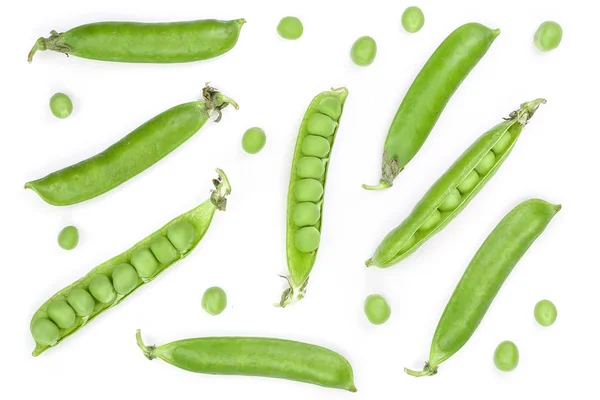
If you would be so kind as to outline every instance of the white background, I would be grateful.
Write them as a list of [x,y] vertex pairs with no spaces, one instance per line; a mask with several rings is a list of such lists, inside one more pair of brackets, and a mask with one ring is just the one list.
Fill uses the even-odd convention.
[[[462,399],[565,398],[598,391],[595,384],[598,328],[597,197],[598,117],[597,7],[593,1],[504,0],[500,1],[271,1],[67,1],[18,1],[2,14],[2,156],[0,332],[2,347],[0,398],[43,397],[47,399],[178,399],[259,397],[263,399],[383,399],[456,397]],[[218,214],[203,242],[190,257],[58,346],[37,358],[31,357],[30,317],[49,296],[207,197],[216,166],[225,169],[234,187],[227,212]],[[240,110],[226,109],[221,124],[210,123],[162,162],[108,194],[79,205],[64,208],[50,207],[22,184],[97,153],[151,117],[172,106],[196,99],[207,80],[240,103]],[[433,331],[452,290],[477,248],[495,225],[513,206],[533,196],[564,205],[561,211],[511,274],[476,333],[462,350],[441,366],[434,378],[413,379],[402,372],[402,367],[420,368],[427,355]],[[206,335],[265,335],[299,340],[327,346],[346,356],[354,367],[358,394],[272,379],[195,375],[143,357],[133,338],[140,327],[148,344]],[[333,152],[326,193],[322,243],[305,300],[284,310],[272,306],[286,285],[277,275],[285,272],[285,207],[292,152],[301,118],[314,95],[333,86],[348,86],[350,93]],[[403,263],[387,270],[367,269],[363,264],[386,233],[400,223],[432,183],[479,136],[524,101],[543,96],[548,99],[525,130],[506,164],[458,218]],[[209,18],[232,19],[247,18],[237,48],[217,59],[183,65],[132,65],[95,62],[49,52],[38,53],[32,65],[26,63],[27,52],[38,36],[90,22],[109,20],[168,21]],[[503,32],[453,97],[425,145],[388,192],[365,192],[359,185],[378,181],[383,142],[393,115],[412,80],[436,46],[457,26],[475,20]],[[540,22],[550,19],[559,21],[565,30],[562,45],[551,53],[538,53],[531,38]],[[496,371],[491,358],[496,345],[502,340],[515,340],[522,355],[518,369],[509,374]],[[362,311],[364,297],[377,292],[387,297],[394,312],[383,326],[370,326]],[[353,66],[348,53],[354,40],[363,34],[375,37],[379,53],[371,67]],[[217,284],[228,293],[229,307],[218,318],[207,315],[200,307],[202,291]],[[269,136],[265,149],[256,156],[245,155],[240,144],[243,131],[252,126],[262,126]],[[560,313],[555,326],[541,329],[533,319],[533,305],[543,297],[554,301]],[[405,6],[421,5],[427,20],[420,33],[409,35],[401,29],[400,18]],[[70,94],[76,109],[70,118],[60,121],[51,115],[47,101],[57,90]],[[285,14],[301,17],[306,33],[296,42],[282,40],[275,27]],[[56,246],[57,233],[68,223],[80,227],[80,246],[68,253]]]

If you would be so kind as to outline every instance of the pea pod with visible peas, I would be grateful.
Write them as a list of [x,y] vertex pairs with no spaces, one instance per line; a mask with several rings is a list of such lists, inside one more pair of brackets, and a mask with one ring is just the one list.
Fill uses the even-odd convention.
[[227,178],[223,171],[216,169],[219,177],[213,181],[215,187],[209,199],[197,207],[177,217],[126,251],[99,265],[82,278],[56,293],[38,309],[32,318],[30,327],[31,333],[36,344],[33,355],[37,356],[49,348],[55,346],[87,324],[103,312],[117,305],[138,288],[146,283],[150,282],[172,265],[190,254],[205,235],[217,210],[224,211],[231,188]]

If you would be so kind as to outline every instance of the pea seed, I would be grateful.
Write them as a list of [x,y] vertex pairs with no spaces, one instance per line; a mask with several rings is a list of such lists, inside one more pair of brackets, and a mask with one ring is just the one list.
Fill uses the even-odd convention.
[[494,353],[494,363],[498,369],[504,372],[508,372],[513,370],[517,367],[519,360],[519,352],[517,346],[513,342],[509,341],[504,341],[498,345]]
[[58,243],[60,247],[66,250],[71,250],[75,248],[78,244],[79,240],[79,236],[77,228],[74,226],[67,226],[60,231],[58,238]]
[[73,105],[71,99],[66,94],[62,93],[56,93],[51,97],[50,102],[50,107],[52,114],[58,118],[62,119],[66,118],[71,115],[73,109]]
[[493,147],[492,150],[496,155],[499,155],[505,151],[508,147],[512,138],[511,134],[507,131],[498,141]]
[[478,164],[475,168],[475,169],[481,176],[485,176],[493,167],[495,164],[496,158],[494,152],[490,151],[484,157]]
[[223,312],[227,305],[227,296],[225,292],[222,288],[218,287],[211,287],[204,292],[202,299],[202,308],[208,313],[215,316]]
[[473,190],[479,181],[479,176],[475,170],[472,170],[467,176],[457,187],[459,191],[463,194],[465,194]]
[[322,137],[313,135],[309,135],[304,138],[302,145],[302,152],[307,156],[313,156],[321,158],[325,157],[329,154],[330,150],[330,144],[328,140]]
[[327,97],[321,101],[317,108],[319,112],[328,116],[334,120],[337,121],[341,115],[342,111],[341,103],[335,98],[331,97]]
[[259,152],[264,146],[266,142],[266,137],[265,133],[263,129],[256,127],[254,127],[247,130],[244,134],[242,138],[242,147],[244,151],[250,154],[255,154]]
[[69,304],[74,310],[76,314],[82,317],[86,317],[90,315],[93,311],[95,306],[95,300],[86,289],[76,288],[69,293],[67,300]]
[[288,16],[281,19],[277,27],[278,34],[285,39],[291,40],[295,40],[301,37],[303,33],[303,26],[301,21],[296,17]]
[[150,248],[152,252],[158,261],[162,264],[168,265],[172,263],[179,258],[179,254],[175,248],[167,238],[163,236],[158,236],[160,237],[155,238],[151,244]]
[[307,178],[320,179],[324,175],[325,169],[325,163],[321,159],[314,157],[303,157],[297,161],[296,166],[296,172],[300,178]]
[[184,253],[192,247],[194,243],[196,234],[194,226],[190,223],[186,221],[179,221],[169,226],[167,233],[167,237],[173,245],[180,253]]
[[421,9],[415,6],[410,7],[406,8],[402,15],[401,21],[403,27],[407,32],[412,33],[418,32],[423,26],[425,21],[424,15]]
[[320,217],[320,209],[318,205],[314,203],[310,202],[305,202],[303,203],[299,203],[295,205],[292,218],[295,225],[301,227],[306,226],[310,226],[315,224],[319,221]]
[[377,51],[377,46],[375,41],[372,37],[364,36],[357,39],[354,43],[351,49],[350,55],[353,62],[357,65],[362,66],[366,66],[370,65],[373,61],[376,55]]
[[455,209],[459,206],[462,200],[461,193],[456,189],[454,189],[444,200],[440,205],[439,207],[438,207],[440,211],[445,212],[453,211]]
[[562,27],[557,23],[553,21],[546,21],[541,24],[536,31],[534,38],[534,43],[537,48],[541,51],[549,51],[557,48],[561,42],[563,34]]
[[555,306],[551,301],[547,300],[540,300],[536,305],[534,309],[534,316],[537,322],[542,326],[547,327],[551,325],[556,321],[557,317],[557,310]]
[[98,275],[90,281],[89,290],[92,296],[98,301],[104,304],[107,304],[111,302],[115,299],[116,295],[115,291],[111,282],[109,278],[105,275]]
[[59,329],[53,322],[48,319],[44,318],[37,318],[31,325],[30,330],[33,337],[35,341],[43,345],[49,346],[55,344],[60,337]]
[[408,239],[407,239],[403,246],[401,248],[398,253],[399,254],[405,253],[407,251],[416,243],[416,239],[415,235],[413,235]]
[[158,262],[150,250],[151,249],[143,248],[134,251],[131,256],[131,263],[134,267],[141,278],[149,278],[153,276],[158,270],[159,266]]
[[318,113],[315,113],[308,118],[307,125],[307,130],[309,134],[325,137],[330,137],[334,132],[337,126],[337,124],[333,119],[326,115]]
[[139,282],[139,278],[137,273],[134,267],[127,263],[123,263],[114,268],[112,275],[112,281],[114,288],[117,293],[121,295],[125,295],[129,293],[137,286]]
[[441,219],[441,213],[440,211],[436,209],[421,226],[418,230],[424,231],[428,231],[437,226]]
[[68,303],[64,300],[55,300],[50,303],[47,310],[49,318],[60,328],[65,329],[71,328],[75,322],[76,315],[74,311]]
[[373,294],[368,296],[365,300],[364,306],[364,310],[365,314],[370,322],[375,325],[379,325],[385,323],[389,318],[391,314],[391,309],[388,303],[383,296],[377,294]]
[[322,184],[318,181],[314,179],[303,179],[298,181],[295,185],[294,189],[295,199],[299,202],[318,202],[323,195],[324,190]]
[[316,228],[312,227],[305,227],[298,230],[295,235],[295,245],[297,249],[301,252],[308,253],[315,251],[319,247],[320,241],[320,232]]

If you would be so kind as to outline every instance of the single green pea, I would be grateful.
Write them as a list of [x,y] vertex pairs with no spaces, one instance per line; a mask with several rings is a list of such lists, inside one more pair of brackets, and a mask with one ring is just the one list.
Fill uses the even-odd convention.
[[401,19],[403,28],[410,33],[414,33],[419,31],[423,27],[425,20],[423,12],[420,8],[415,6],[407,7],[403,13]]
[[266,135],[263,129],[256,127],[252,127],[245,131],[242,138],[242,147],[244,151],[250,154],[255,154],[259,152],[265,146],[266,140]]
[[541,24],[536,31],[534,37],[534,43],[537,48],[541,51],[549,51],[557,48],[561,42],[563,34],[562,27],[557,22],[551,21],[546,21]]
[[408,239],[407,239],[405,243],[401,248],[398,253],[399,254],[401,254],[407,251],[416,243],[416,239],[415,235],[413,235]]
[[37,318],[31,325],[30,330],[33,337],[35,341],[43,345],[51,346],[57,342],[60,337],[59,329],[53,322],[48,319],[44,318]]
[[498,345],[494,353],[494,363],[498,369],[504,372],[508,372],[513,370],[517,367],[519,360],[519,352],[517,346],[513,342],[509,341],[504,341]]
[[374,60],[377,52],[377,46],[375,41],[372,37],[364,36],[357,39],[354,43],[351,49],[350,55],[352,60],[356,65],[363,66],[367,66],[371,64]]
[[330,150],[330,144],[328,140],[322,137],[313,135],[309,135],[304,138],[302,145],[302,152],[307,156],[313,156],[321,158],[325,158],[329,154]]
[[98,301],[104,304],[108,304],[114,300],[116,296],[116,293],[112,284],[109,278],[105,275],[98,275],[91,280],[89,284],[89,291],[94,298]]
[[319,113],[315,113],[308,118],[307,125],[307,130],[309,134],[325,137],[330,137],[334,132],[337,126],[337,124],[333,119],[326,115]]
[[497,155],[499,155],[505,151],[508,147],[510,143],[512,138],[511,134],[508,130],[496,143],[492,148],[492,151]]
[[420,227],[419,230],[426,231],[428,231],[438,225],[438,224],[441,220],[441,213],[440,211],[436,209]]
[[122,295],[126,295],[132,291],[137,286],[139,282],[139,278],[137,273],[135,269],[131,264],[123,263],[114,268],[112,275],[112,282],[115,290],[118,294]]
[[76,317],[75,311],[73,309],[65,300],[55,300],[50,302],[47,309],[49,319],[53,321],[59,328],[66,329],[70,328],[74,325]]
[[317,108],[319,112],[328,116],[334,120],[337,121],[341,115],[342,111],[342,107],[340,102],[337,98],[331,97],[327,97],[322,100],[319,104]]
[[456,189],[454,189],[444,200],[440,205],[439,207],[438,207],[440,211],[445,212],[453,211],[455,209],[459,206],[462,200],[461,193]]
[[159,264],[157,260],[152,253],[149,248],[142,248],[136,250],[132,253],[130,262],[134,267],[141,278],[149,278],[153,276],[157,272],[159,268]]
[[547,327],[551,325],[556,321],[557,317],[557,310],[555,306],[551,301],[547,300],[541,300],[535,305],[534,312],[534,316],[536,321],[542,326]]
[[176,249],[181,253],[183,253],[190,249],[193,245],[195,240],[196,233],[195,229],[193,225],[187,221],[179,221],[169,226],[167,233],[167,237]]
[[67,226],[61,230],[58,236],[58,243],[60,247],[66,250],[71,250],[75,248],[78,244],[79,240],[79,236],[78,229],[74,226]]
[[486,175],[493,167],[495,165],[496,159],[494,152],[490,151],[484,157],[478,164],[475,168],[478,174],[482,176]]
[[471,191],[475,188],[479,181],[479,177],[478,173],[474,170],[467,175],[467,177],[458,185],[457,189],[463,194],[465,194]]
[[84,289],[79,288],[75,288],[68,294],[67,301],[74,310],[76,314],[82,317],[86,317],[90,315],[93,311],[95,306],[95,300],[89,292]]
[[320,179],[324,175],[325,171],[325,165],[324,161],[319,158],[315,157],[303,157],[296,162],[296,172],[300,178],[307,178]]
[[391,314],[391,308],[388,303],[383,296],[377,294],[373,294],[368,296],[365,300],[364,306],[364,310],[365,314],[370,322],[375,325],[379,325],[385,323],[389,318]]
[[306,202],[302,203],[299,203],[294,206],[294,210],[293,212],[292,219],[295,225],[301,227],[314,225],[319,221],[320,217],[320,208],[317,204],[310,202]]
[[305,227],[298,230],[295,235],[295,245],[297,249],[301,252],[308,253],[315,251],[319,247],[320,241],[320,232],[316,228],[312,227]]
[[50,99],[50,107],[52,114],[58,118],[64,119],[71,115],[73,109],[73,105],[71,100],[66,94],[62,93],[55,93]]
[[165,236],[157,236],[152,242],[150,248],[153,254],[156,258],[161,264],[168,265],[172,263],[179,258],[179,254],[177,250]]
[[203,295],[202,300],[202,308],[208,313],[215,316],[223,312],[227,305],[227,297],[225,292],[222,288],[218,287],[211,287],[206,290]]
[[294,186],[294,191],[295,199],[299,202],[318,202],[323,195],[324,190],[322,184],[318,181],[314,179],[303,179],[296,182]]
[[277,27],[277,31],[280,36],[285,39],[291,40],[295,40],[301,37],[303,33],[303,25],[301,21],[296,17],[288,16],[281,19]]

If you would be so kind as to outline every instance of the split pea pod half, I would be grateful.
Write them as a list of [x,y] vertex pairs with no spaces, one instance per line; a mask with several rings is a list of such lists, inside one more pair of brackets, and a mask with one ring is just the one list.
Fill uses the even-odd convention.
[[179,340],[157,347],[144,345],[139,329],[136,335],[137,343],[148,359],[159,358],[176,367],[189,371],[203,374],[257,376],[284,379],[355,392],[353,372],[351,365],[344,357],[333,351],[319,346],[294,341],[272,338],[246,337],[210,337]]
[[325,186],[330,155],[336,136],[345,101],[348,95],[347,89],[341,88],[321,93],[312,100],[304,116],[297,139],[292,164],[290,183],[288,192],[286,244],[289,275],[287,279],[289,286],[283,293],[279,305],[284,307],[293,302],[303,298],[310,273],[315,262],[320,242],[324,187]]
[[204,20],[164,23],[114,22],[99,22],[79,26],[62,33],[52,31],[48,38],[38,38],[27,58],[30,63],[37,51],[49,50],[88,59],[117,62],[138,63],[182,63],[210,59],[226,53],[236,45],[242,26],[246,21],[242,19],[228,21]]
[[395,178],[413,158],[423,145],[451,97],[465,78],[486,53],[500,32],[498,29],[492,30],[478,23],[468,23],[457,28],[441,43],[423,67],[408,90],[395,116],[388,132],[383,151],[382,176],[378,185],[373,186],[363,185],[367,190],[379,190],[391,187]]
[[63,206],[79,203],[96,197],[120,185],[158,162],[194,135],[216,113],[216,122],[220,122],[221,110],[230,104],[238,108],[236,102],[207,85],[203,90],[203,101],[190,102],[173,107],[148,121],[100,153],[78,163],[54,172],[40,179],[26,183],[25,188],[34,190],[43,200],[52,205]]
[[525,126],[541,104],[545,103],[545,99],[537,99],[523,104],[518,110],[514,111],[503,121],[478,138],[431,187],[405,220],[385,237],[376,250],[372,258],[366,262],[366,266],[389,267],[399,262],[417,250],[420,246],[452,221],[492,177],[509,155]]
[[542,233],[561,207],[539,199],[530,199],[518,205],[503,218],[482,244],[471,261],[454,291],[440,319],[432,341],[429,359],[423,371],[404,370],[411,376],[430,376],[436,374],[439,365],[460,350],[476,330],[503,284],[515,266],[537,238]]
[[49,348],[55,346],[87,324],[103,312],[115,306],[141,286],[153,280],[170,266],[189,255],[205,235],[217,210],[224,211],[231,188],[227,178],[223,171],[217,169],[218,178],[213,181],[215,189],[211,191],[210,198],[197,207],[177,217],[129,249],[92,269],[87,275],[55,294],[37,310],[31,320],[30,329],[36,345],[32,355],[37,356]]

